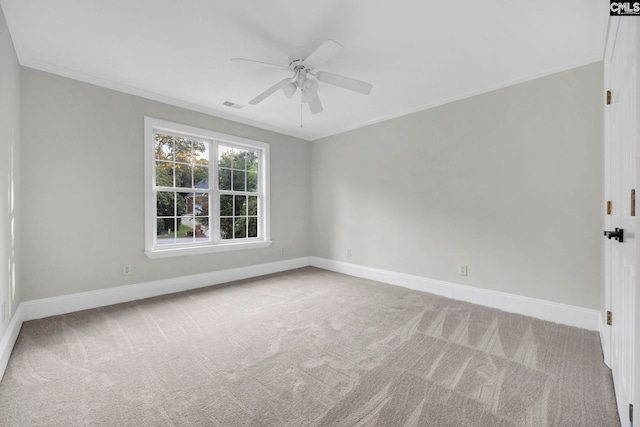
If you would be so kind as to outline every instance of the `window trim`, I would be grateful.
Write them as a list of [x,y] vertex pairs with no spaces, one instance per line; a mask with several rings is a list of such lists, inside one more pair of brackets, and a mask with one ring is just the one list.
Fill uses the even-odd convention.
[[[272,243],[270,239],[269,154],[269,144],[263,142],[240,137],[145,116],[144,121],[145,227],[145,255],[152,259],[179,256],[211,253],[268,247]],[[159,131],[175,135],[183,135],[206,140],[214,142],[210,148],[210,163],[217,160],[218,146],[228,144],[233,147],[259,149],[262,155],[260,161],[258,198],[262,200],[262,204],[259,203],[259,237],[245,241],[233,239],[226,242],[219,239],[219,229],[218,222],[220,217],[218,194],[218,180],[217,165],[209,168],[210,196],[209,203],[210,221],[214,233],[209,242],[199,242],[188,245],[161,247],[155,246],[156,222],[156,201],[154,133]]]

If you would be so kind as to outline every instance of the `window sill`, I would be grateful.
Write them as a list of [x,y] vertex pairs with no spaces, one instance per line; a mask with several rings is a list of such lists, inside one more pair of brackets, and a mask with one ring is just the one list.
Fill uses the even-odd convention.
[[165,249],[149,250],[145,251],[146,256],[152,259],[164,258],[180,256],[204,254],[250,249],[263,248],[271,245],[272,241],[260,241],[256,242],[249,242],[233,243],[214,245],[178,248],[174,247]]

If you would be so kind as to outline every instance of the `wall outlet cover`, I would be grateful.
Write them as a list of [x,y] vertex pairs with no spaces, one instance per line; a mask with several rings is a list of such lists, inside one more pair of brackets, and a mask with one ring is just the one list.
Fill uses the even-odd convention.
[[460,264],[458,267],[458,274],[461,276],[467,276],[467,265]]

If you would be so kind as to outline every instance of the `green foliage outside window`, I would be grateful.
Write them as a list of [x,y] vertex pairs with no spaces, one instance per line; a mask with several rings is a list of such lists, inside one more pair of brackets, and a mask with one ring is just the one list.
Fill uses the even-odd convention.
[[[204,188],[208,187],[209,163],[206,143],[182,137],[160,134],[155,134],[156,185],[162,187],[175,187],[189,189]],[[170,230],[180,229],[182,218],[185,214],[194,214],[200,217],[197,222],[208,227],[208,213],[209,203],[201,203],[197,208],[197,212],[187,212],[190,205],[193,211],[197,201],[195,193],[186,191],[182,192],[157,191],[157,235],[167,234]]]
[[[166,187],[165,192],[161,189],[157,191],[157,237],[162,238],[185,236],[174,234],[175,230],[183,230],[182,218],[188,216],[193,223],[209,228],[209,199],[207,193],[197,192],[198,189],[209,189],[209,148],[207,143],[184,137],[155,133],[155,170],[157,187]],[[218,188],[223,194],[220,195],[220,239],[236,239],[258,237],[258,190],[259,152],[220,146],[218,158]],[[224,194],[224,192],[232,192],[235,194]]]
[[246,192],[246,195],[220,194],[220,239],[227,239],[250,238],[258,236],[257,206],[258,202],[257,196],[252,196],[251,193],[258,193],[258,152],[234,149],[227,147],[221,147],[218,163],[218,180],[219,190],[223,191]]

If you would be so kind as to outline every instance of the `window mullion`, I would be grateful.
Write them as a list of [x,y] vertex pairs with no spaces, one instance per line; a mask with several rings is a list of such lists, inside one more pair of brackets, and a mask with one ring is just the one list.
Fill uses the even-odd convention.
[[209,162],[210,168],[209,167],[210,180],[209,178],[211,194],[209,203],[213,203],[212,207],[209,211],[209,221],[212,226],[209,233],[213,232],[211,239],[216,244],[220,242],[220,203],[219,178],[219,166],[218,162],[219,154],[219,145],[218,141],[211,141],[212,146],[211,146]]

